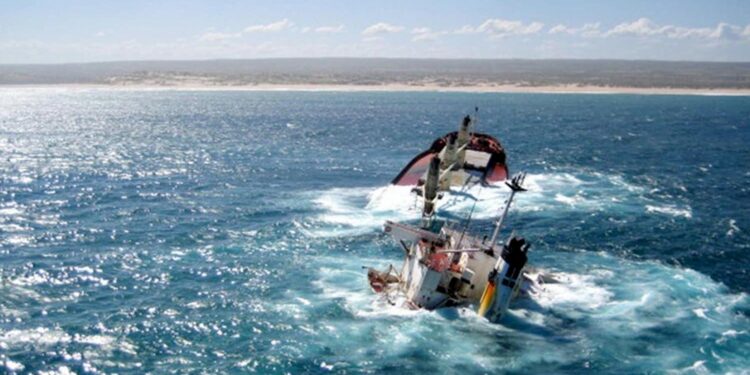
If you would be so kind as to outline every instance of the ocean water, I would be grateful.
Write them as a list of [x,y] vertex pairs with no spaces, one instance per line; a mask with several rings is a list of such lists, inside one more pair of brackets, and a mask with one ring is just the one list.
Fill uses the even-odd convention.
[[[498,373],[747,373],[750,363],[750,97],[521,94],[273,92],[54,90],[56,89],[0,89],[0,372],[13,373]],[[507,224],[532,243],[530,264],[561,279],[529,298],[517,301],[501,325],[488,324],[470,309],[412,311],[388,304],[370,292],[362,266],[400,265],[401,249],[380,230],[384,219],[417,220],[415,201],[406,190],[387,186],[405,163],[439,136],[453,129],[476,105],[481,109],[478,130],[497,136],[506,148],[511,172],[527,171],[530,191],[519,196]],[[498,186],[471,190],[478,199],[472,233],[486,233],[507,192]],[[441,203],[441,214],[452,219],[464,218],[473,203],[448,194]]]

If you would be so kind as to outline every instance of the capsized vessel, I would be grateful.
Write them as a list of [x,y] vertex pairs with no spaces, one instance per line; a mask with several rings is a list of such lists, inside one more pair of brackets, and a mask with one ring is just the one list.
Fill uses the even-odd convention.
[[466,233],[468,226],[468,220],[464,228],[451,227],[436,217],[434,206],[438,196],[442,172],[440,156],[435,155],[431,159],[422,184],[422,197],[424,202],[421,222],[418,226],[387,221],[383,229],[398,241],[404,252],[405,260],[399,272],[392,265],[385,271],[368,268],[368,280],[373,291],[384,296],[391,302],[404,298],[404,306],[415,309],[423,308],[431,310],[443,307],[460,306],[475,306],[477,313],[493,322],[498,322],[506,312],[511,301],[520,294],[530,292],[536,285],[535,280],[524,272],[529,245],[522,237],[510,236],[504,245],[497,244],[500,231],[516,193],[524,191],[523,182],[526,174],[519,174],[505,184],[510,188],[510,194],[497,221],[491,237],[485,236],[481,239]]

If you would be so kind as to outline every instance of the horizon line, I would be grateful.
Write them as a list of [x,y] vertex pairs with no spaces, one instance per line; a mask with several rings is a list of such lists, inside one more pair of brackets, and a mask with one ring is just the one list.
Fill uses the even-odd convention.
[[124,63],[148,63],[171,62],[210,62],[233,61],[294,60],[401,60],[424,61],[570,61],[593,62],[597,61],[608,62],[647,62],[670,63],[695,63],[718,64],[750,64],[750,60],[729,60],[725,61],[705,60],[636,59],[616,58],[532,58],[528,57],[484,58],[429,57],[368,57],[346,56],[328,56],[312,57],[291,56],[287,57],[253,57],[194,59],[137,59],[86,61],[73,61],[41,63],[37,62],[21,63],[0,63],[0,66],[28,66],[32,65],[41,66],[73,65]]

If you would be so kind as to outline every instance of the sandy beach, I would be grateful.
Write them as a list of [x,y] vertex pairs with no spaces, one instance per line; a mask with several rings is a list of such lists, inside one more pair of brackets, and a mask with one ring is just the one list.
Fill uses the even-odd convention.
[[129,84],[54,84],[0,85],[0,91],[34,89],[107,90],[156,90],[201,91],[309,91],[332,92],[453,92],[476,93],[542,93],[565,94],[628,94],[651,95],[708,95],[731,96],[750,96],[750,89],[704,88],[633,87],[597,86],[575,85],[538,86],[508,85],[486,85],[446,86],[423,84],[342,85],[334,84],[286,84],[220,85],[206,84],[202,82],[181,82],[177,84],[161,84],[149,82]]

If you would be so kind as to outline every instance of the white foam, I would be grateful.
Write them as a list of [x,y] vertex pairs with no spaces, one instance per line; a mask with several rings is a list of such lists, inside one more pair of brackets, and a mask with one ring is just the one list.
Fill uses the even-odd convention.
[[14,182],[20,184],[29,184],[33,182],[34,180],[33,178],[26,176],[14,176],[10,179]]
[[[341,260],[331,259],[331,262],[336,262],[339,267],[335,268],[323,267],[319,269],[320,278],[314,282],[315,287],[320,288],[322,292],[319,297],[324,300],[343,300],[343,306],[354,315],[361,317],[411,316],[430,313],[424,310],[414,310],[403,307],[403,298],[397,297],[390,301],[381,296],[374,293],[367,286],[366,274],[360,271],[360,267],[349,263],[342,264]],[[358,259],[358,263],[375,264],[376,260]],[[383,263],[380,259],[377,263]]]
[[710,320],[707,316],[706,313],[706,309],[704,308],[697,308],[692,310],[692,312],[698,317],[703,319]]
[[740,230],[738,226],[736,224],[736,220],[732,219],[730,219],[729,222],[729,229],[726,234],[726,235],[730,237],[734,235],[735,233],[740,232]]
[[380,214],[387,214],[400,212],[408,214],[410,209],[408,200],[403,199],[404,196],[408,197],[408,191],[392,190],[385,188],[378,189],[366,188],[341,189],[336,188],[322,193],[313,202],[326,212],[319,216],[319,220],[327,223],[359,227],[372,227],[382,225],[383,219]]
[[81,335],[75,335],[74,341],[79,343],[95,345],[105,347],[112,347],[116,340],[113,336],[99,335],[91,335],[87,336]]
[[744,331],[739,331],[739,332],[735,330],[728,330],[722,333],[722,337],[735,337],[742,334],[746,334],[748,332]]
[[0,357],[0,365],[5,365],[5,368],[11,372],[18,372],[22,371],[26,368],[25,367],[22,363],[16,362],[10,359],[6,358]]
[[4,332],[0,332],[0,347],[14,347],[28,344],[32,344],[36,346],[50,346],[62,344],[67,344],[71,342],[99,347],[103,351],[110,352],[115,350],[119,350],[132,355],[136,355],[135,346],[130,343],[126,340],[119,340],[115,337],[104,335],[83,335],[77,334],[73,336],[58,328],[53,328],[39,327],[32,329],[15,329]]
[[549,308],[559,306],[572,306],[578,309],[595,309],[609,302],[614,294],[603,287],[596,284],[594,276],[560,272],[555,272],[554,277],[558,282],[554,283],[544,284],[543,288],[536,294],[532,298],[541,305]]
[[28,245],[34,242],[34,237],[27,235],[21,235],[15,234],[17,235],[12,235],[7,237],[3,242],[6,244],[14,246],[19,246]]
[[[78,267],[72,267],[72,269],[83,274],[79,274],[74,276],[69,276],[65,273],[58,274],[57,278],[45,270],[39,270],[32,274],[11,279],[9,284],[20,287],[40,285],[69,285],[78,282],[88,282],[104,286],[109,285],[109,280],[89,274],[87,267],[78,269]],[[81,293],[79,292],[75,292],[72,294]],[[92,273],[95,270],[90,269]]]
[[25,311],[9,308],[5,306],[1,305],[0,306],[0,316],[16,318],[23,318],[29,315],[26,311]]
[[59,329],[50,329],[42,327],[31,329],[24,330],[14,329],[0,334],[0,343],[3,343],[9,346],[15,346],[20,344],[51,345],[62,343],[67,343],[71,341],[71,336]]
[[30,228],[22,226],[15,224],[0,224],[0,232],[15,232],[28,231],[29,229]]
[[328,364],[324,361],[320,363],[320,368],[328,371],[332,371],[334,367],[334,365],[332,364]]
[[200,309],[206,307],[206,305],[204,302],[198,301],[193,301],[189,303],[185,306],[191,309]]
[[582,201],[582,197],[578,196],[569,197],[558,193],[559,194],[555,194],[555,201],[572,206]]
[[530,191],[534,191],[557,190],[568,189],[571,187],[576,187],[584,184],[584,181],[569,173],[542,173],[540,174],[528,174],[524,182],[526,187]]
[[676,370],[669,371],[669,373],[684,374],[712,374],[705,366],[706,360],[699,360],[694,362],[691,366]]
[[732,329],[731,329],[721,333],[721,337],[716,340],[717,345],[718,344],[723,344],[730,340],[735,338],[741,335],[745,335],[748,333],[745,330],[739,331]]
[[669,215],[675,217],[683,217],[687,219],[692,219],[692,211],[690,207],[680,208],[674,205],[663,205],[659,206],[653,205],[646,205],[645,208],[647,213],[655,213]]
[[11,207],[0,208],[0,216],[16,216],[24,214],[24,210],[14,206],[9,206]]
[[44,371],[39,371],[38,375],[76,375],[76,373],[68,368],[67,366],[60,366],[56,369],[58,370]]

